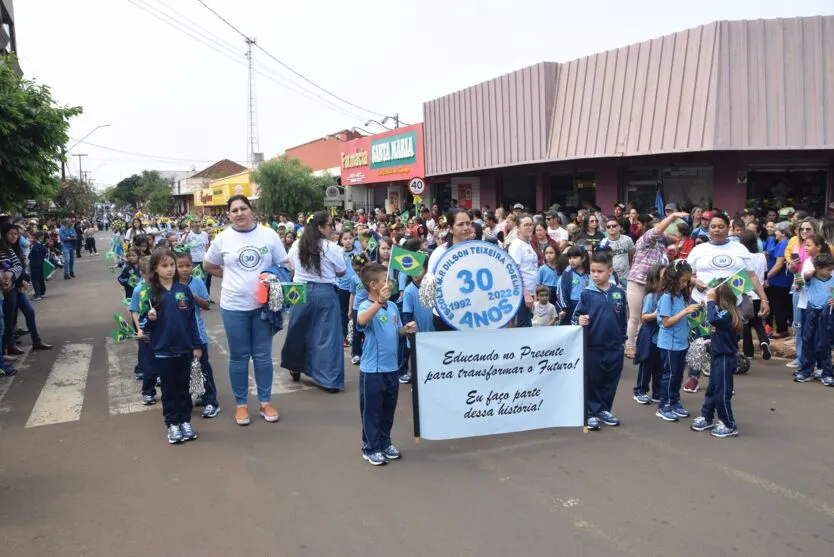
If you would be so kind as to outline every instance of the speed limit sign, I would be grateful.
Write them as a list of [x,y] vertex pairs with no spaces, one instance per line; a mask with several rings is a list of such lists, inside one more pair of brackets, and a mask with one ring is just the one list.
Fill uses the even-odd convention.
[[411,194],[414,195],[422,195],[425,190],[425,184],[422,178],[413,178],[409,183],[408,187]]

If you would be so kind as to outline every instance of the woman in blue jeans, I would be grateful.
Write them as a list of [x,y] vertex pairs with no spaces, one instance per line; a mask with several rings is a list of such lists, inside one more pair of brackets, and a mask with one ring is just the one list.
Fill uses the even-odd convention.
[[234,195],[228,200],[227,205],[231,225],[217,236],[206,253],[202,266],[206,272],[223,279],[220,306],[229,349],[229,373],[236,404],[235,419],[238,425],[248,425],[250,421],[248,409],[248,369],[250,360],[254,361],[254,367],[260,416],[268,422],[276,422],[279,418],[278,411],[270,404],[273,375],[272,350],[272,324],[261,318],[263,304],[258,302],[257,295],[260,274],[270,267],[286,264],[288,258],[279,236],[270,228],[259,226],[254,216],[250,201],[244,195]]
[[294,282],[304,282],[307,286],[307,304],[293,306],[290,311],[289,323],[281,357],[281,367],[289,370],[294,381],[299,381],[301,373],[307,374],[324,390],[334,394],[344,388],[344,350],[341,333],[341,314],[337,288],[337,278],[347,274],[343,248],[329,239],[332,235],[333,225],[332,219],[328,213],[321,211],[314,214],[304,229],[303,234],[290,250],[289,255],[295,270]]
[[43,342],[38,333],[34,309],[28,297],[29,278],[25,271],[26,261],[21,249],[19,239],[19,230],[16,225],[6,224],[0,227],[0,264],[11,273],[11,287],[4,291],[3,308],[4,328],[2,341],[7,354],[11,356],[22,355],[23,351],[17,348],[14,333],[14,327],[18,310],[23,314],[31,337],[33,350],[47,350],[53,347]]

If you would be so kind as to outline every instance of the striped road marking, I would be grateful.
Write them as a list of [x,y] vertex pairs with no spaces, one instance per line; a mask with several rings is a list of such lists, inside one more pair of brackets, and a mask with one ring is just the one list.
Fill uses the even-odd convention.
[[[16,378],[16,375],[9,377],[0,377],[0,412],[9,412],[10,408],[2,405],[3,400],[9,391]],[[24,354],[19,357],[19,359],[13,362],[9,362],[19,371],[26,369],[29,366],[25,365],[26,360],[31,353],[31,346],[27,346],[23,348]]]
[[[273,358],[273,377],[271,393],[276,395],[314,389],[316,388],[309,383],[301,382],[293,382],[288,372],[280,367],[280,360]],[[217,375],[218,371],[227,368],[229,353],[223,342],[218,342],[221,338],[225,341],[225,333],[221,325],[213,330],[206,330],[211,344],[217,347],[226,360],[220,366],[216,365],[212,365],[215,376]],[[254,378],[253,373],[249,373],[248,378],[249,394],[257,396],[257,387]]]
[[41,391],[25,427],[33,427],[79,420],[83,404],[87,377],[89,371],[93,349],[93,345],[88,343],[82,344],[68,344],[63,346]]
[[110,415],[117,415],[133,413],[148,410],[154,407],[141,404],[141,382],[134,378],[133,372],[137,359],[138,344],[134,341],[116,342],[111,338],[106,338],[108,369],[108,388],[109,410]]

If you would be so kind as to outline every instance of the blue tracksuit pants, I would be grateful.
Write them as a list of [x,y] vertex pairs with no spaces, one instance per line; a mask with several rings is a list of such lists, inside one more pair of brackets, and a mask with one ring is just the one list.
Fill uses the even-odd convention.
[[701,414],[708,422],[712,422],[716,410],[720,420],[729,428],[736,428],[736,423],[733,415],[731,401],[733,390],[733,375],[737,364],[735,356],[725,356],[713,357],[711,361],[709,382],[701,412]]
[[667,410],[672,407],[680,404],[680,392],[682,385],[684,371],[686,364],[685,358],[686,358],[687,349],[676,351],[661,348],[660,352],[663,369],[663,373],[661,381],[660,401],[660,408]]
[[661,381],[663,373],[663,367],[661,363],[660,351],[656,344],[651,343],[649,350],[648,358],[639,364],[636,384],[634,388],[634,395],[645,394],[651,393],[654,398],[660,398],[661,385]]
[[359,390],[360,413],[362,425],[362,451],[366,454],[382,451],[391,445],[391,434],[399,391],[399,371],[380,373],[370,373],[360,372]]
[[599,347],[590,347],[586,356],[588,360],[588,371],[586,397],[586,402],[588,417],[594,416],[603,411],[611,411],[616,393],[617,388],[622,372],[624,360],[623,348],[620,346],[611,348]]

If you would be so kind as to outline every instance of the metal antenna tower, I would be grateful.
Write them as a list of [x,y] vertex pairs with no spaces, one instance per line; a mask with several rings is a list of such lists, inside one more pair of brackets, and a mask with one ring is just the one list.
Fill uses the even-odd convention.
[[256,38],[250,38],[246,37],[245,41],[247,48],[246,56],[248,61],[248,103],[247,126],[247,161],[250,169],[254,169],[259,164],[259,144],[257,122],[257,114],[255,84],[255,72],[253,46],[256,45]]

